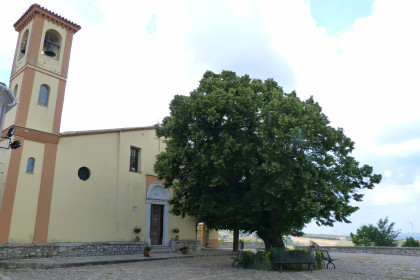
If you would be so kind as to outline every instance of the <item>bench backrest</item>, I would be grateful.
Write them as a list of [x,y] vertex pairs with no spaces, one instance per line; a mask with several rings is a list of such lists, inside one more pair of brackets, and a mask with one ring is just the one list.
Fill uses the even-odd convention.
[[281,263],[286,264],[290,263],[291,264],[302,263],[306,264],[307,263],[313,263],[316,261],[312,252],[300,251],[283,251],[281,252],[275,252],[273,255],[273,262],[276,263]]
[[322,254],[324,260],[330,260],[331,259],[329,254],[328,251],[324,250],[320,250],[320,251]]

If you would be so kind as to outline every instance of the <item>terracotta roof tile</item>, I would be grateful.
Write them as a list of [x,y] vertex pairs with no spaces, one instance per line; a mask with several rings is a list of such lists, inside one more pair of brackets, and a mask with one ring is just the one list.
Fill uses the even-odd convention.
[[24,14],[18,19],[14,25],[15,29],[18,31],[22,29],[29,22],[24,20],[34,11],[38,10],[38,12],[42,11],[45,15],[49,17],[53,16],[59,19],[63,22],[66,23],[67,26],[72,29],[74,33],[81,29],[81,26],[49,10],[43,7],[38,4],[32,4]]
[[71,131],[59,133],[61,137],[82,136],[92,135],[101,134],[113,133],[128,132],[135,131],[150,130],[154,130],[154,126],[150,126],[146,127],[142,127],[122,128],[108,129],[96,130],[76,131]]

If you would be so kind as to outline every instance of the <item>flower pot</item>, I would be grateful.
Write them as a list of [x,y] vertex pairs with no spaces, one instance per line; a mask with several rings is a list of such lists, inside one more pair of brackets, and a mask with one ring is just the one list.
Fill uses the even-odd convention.
[[151,252],[149,251],[143,251],[143,255],[146,257],[150,257]]
[[182,254],[187,255],[189,251],[190,250],[182,250],[182,252],[181,250]]
[[136,236],[135,239],[135,241],[138,241],[136,242],[140,241],[140,237],[138,236]]
[[179,240],[179,236],[177,234],[175,237],[175,241],[178,241]]

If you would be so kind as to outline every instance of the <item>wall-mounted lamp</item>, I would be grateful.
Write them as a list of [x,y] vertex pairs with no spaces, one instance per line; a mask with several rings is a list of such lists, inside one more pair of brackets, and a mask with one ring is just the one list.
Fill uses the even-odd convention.
[[1,138],[10,140],[7,146],[8,147],[1,147],[0,145],[0,148],[5,149],[9,149],[9,148],[13,149],[17,149],[17,148],[21,147],[21,142],[22,141],[18,140],[12,142],[11,137],[14,135],[15,131],[15,127],[14,129],[13,127],[8,130],[6,137],[0,137]]

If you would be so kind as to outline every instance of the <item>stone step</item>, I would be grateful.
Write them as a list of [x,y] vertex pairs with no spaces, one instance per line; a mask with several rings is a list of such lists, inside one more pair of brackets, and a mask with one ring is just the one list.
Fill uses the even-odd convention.
[[153,246],[149,246],[152,248],[152,252],[157,253],[170,253],[171,249],[171,247],[169,246],[155,245],[151,245]]

